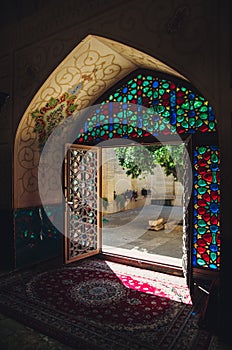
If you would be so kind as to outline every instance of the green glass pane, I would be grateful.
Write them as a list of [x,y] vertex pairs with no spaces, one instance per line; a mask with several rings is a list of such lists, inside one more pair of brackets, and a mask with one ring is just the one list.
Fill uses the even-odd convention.
[[184,103],[180,106],[184,109],[189,109],[190,107],[190,106],[189,102],[186,102]]
[[218,159],[219,160],[217,155],[214,153],[211,155],[211,161],[214,163],[218,163]]
[[157,99],[159,95],[157,91],[154,91],[153,94],[153,98],[156,99]]
[[130,94],[127,96],[129,101],[131,101],[133,98],[134,97]]
[[204,154],[207,150],[207,148],[205,147],[199,147],[198,150],[199,154]]
[[187,89],[185,87],[181,87],[181,91],[185,92]]
[[198,225],[201,227],[205,227],[206,226],[206,222],[205,221],[200,219],[198,222]]
[[211,252],[210,254],[210,258],[213,260],[211,261],[215,261],[217,257],[217,254],[215,252]]
[[138,90],[134,89],[132,91],[131,89],[131,94],[134,95],[136,95],[137,91]]
[[145,87],[149,85],[150,83],[150,82],[145,80],[145,82],[144,80],[142,85]]
[[206,193],[207,189],[206,187],[199,187],[197,190],[200,195],[202,195]]
[[174,133],[176,132],[176,125],[171,125],[170,130],[173,134]]
[[117,98],[117,102],[121,102],[122,100],[122,96],[120,96]]
[[208,118],[208,114],[206,113],[202,113],[201,112],[200,117],[202,120],[207,120]]
[[204,227],[199,227],[197,230],[200,235],[202,235],[206,233],[206,228]]
[[207,184],[205,180],[201,179],[198,181],[198,185],[201,186],[207,186]]
[[149,125],[146,129],[148,129],[146,130],[152,134],[154,130],[153,126]]
[[203,121],[199,119],[197,119],[196,123],[196,127],[199,127],[203,125]]
[[184,114],[184,110],[182,108],[178,108],[180,109],[177,109],[177,115],[179,116]]
[[177,120],[180,124],[184,119],[185,118],[184,115],[179,115],[181,116],[177,116]]
[[136,82],[135,84],[134,82],[131,86],[131,88],[135,89],[137,86]]
[[101,114],[99,119],[101,120],[99,121],[103,121],[106,117],[106,116]]
[[168,89],[169,88],[169,84],[170,83],[166,82],[162,84],[162,86],[164,89]]
[[198,110],[201,112],[207,112],[208,108],[207,106],[203,106]]
[[131,118],[132,122],[133,121],[137,120],[137,116],[135,115],[134,114]]
[[159,127],[159,130],[162,131],[166,128],[165,124],[161,124]]
[[148,94],[146,93],[150,90],[149,87],[144,87],[146,88],[142,88],[144,89],[142,90],[144,94]]
[[129,126],[128,129],[128,133],[132,133],[133,131],[133,127]]
[[109,134],[109,138],[112,138],[113,137],[113,133],[111,131]]
[[105,130],[101,130],[101,131],[100,135],[103,136],[105,135]]
[[142,129],[138,129],[137,132],[140,137],[143,133],[143,130]]
[[120,128],[117,129],[117,134],[121,135],[122,133],[122,129]]
[[115,99],[116,98],[120,95],[119,92],[115,92],[114,95]]
[[217,183],[217,179],[216,174],[215,172],[212,172],[212,181],[213,183]]
[[150,115],[145,113],[143,115],[143,119],[147,119],[145,120],[150,119]]
[[214,233],[212,233],[212,244],[217,244],[216,239],[216,234]]
[[147,94],[148,97],[151,97],[152,95],[152,91],[150,90]]
[[163,118],[162,120],[164,124],[169,124],[170,123],[170,119],[168,118]]
[[152,80],[154,78],[151,76],[147,76],[147,80]]
[[108,130],[109,129],[109,125],[108,124],[105,124],[104,126],[103,124],[103,128],[104,130]]
[[170,116],[170,112],[167,110],[163,113],[161,114],[165,117],[169,117]]
[[195,101],[194,104],[194,108],[198,108],[202,106],[202,101]]
[[140,73],[137,77],[137,79],[142,79],[142,75]]
[[165,111],[165,107],[160,105],[158,106],[157,107],[157,113],[163,113],[161,112]]
[[195,125],[195,118],[189,118],[189,124],[191,127]]
[[164,89],[159,89],[159,94],[162,95],[166,92],[165,91]]
[[182,127],[187,129],[188,127],[188,122],[185,120],[184,120],[181,125],[182,125]]
[[197,259],[197,261],[198,265],[202,266],[206,264],[204,260],[202,259]]
[[209,126],[210,130],[213,130],[215,127],[215,123],[213,122],[209,122]]

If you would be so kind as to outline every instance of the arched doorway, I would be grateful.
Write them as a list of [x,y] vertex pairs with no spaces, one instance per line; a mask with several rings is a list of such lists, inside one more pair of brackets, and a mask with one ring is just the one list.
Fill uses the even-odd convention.
[[[185,78],[167,66],[152,58],[140,53],[139,60],[148,70],[152,65],[153,70],[138,72],[135,63],[131,64],[130,50],[128,48],[128,62],[123,61],[127,52],[125,47],[123,59],[112,53],[112,42],[101,38],[88,37],[86,42],[82,43],[75,53],[71,53],[57,69],[39,91],[28,108],[19,126],[16,138],[15,157],[15,225],[18,247],[29,239],[29,248],[40,236],[42,241],[52,239],[58,234],[55,229],[44,216],[38,193],[37,180],[37,170],[41,149],[55,126],[68,117],[74,112],[94,103],[99,103],[107,108],[104,113],[96,114],[87,118],[84,127],[77,137],[77,143],[87,145],[95,145],[102,140],[117,138],[125,138],[147,143],[154,140],[160,133],[168,140],[175,131],[184,141],[191,139],[191,144],[194,180],[192,209],[187,212],[195,215],[187,215],[186,230],[192,234],[185,234],[188,248],[185,252],[185,259],[191,266],[191,271],[207,273],[218,271],[220,266],[219,219],[219,188],[217,187],[219,170],[218,166],[219,162],[215,118],[210,103],[189,85]],[[113,101],[123,105],[128,103],[152,109],[159,118],[154,120],[144,115],[134,120],[124,120],[121,114],[112,116],[111,111],[107,109]],[[48,190],[48,206],[55,206],[60,199],[55,196],[55,190],[52,184]],[[104,53],[104,61],[100,55],[101,43],[105,48],[108,44],[109,55]],[[36,230],[20,225],[26,219],[36,226]],[[98,42],[98,54],[92,52],[90,47]],[[80,53],[72,67],[69,60],[76,56],[79,49]],[[122,80],[129,72],[133,72],[129,79]],[[95,64],[90,63],[87,57],[94,57]],[[77,71],[77,63],[81,64],[82,72]],[[70,78],[67,84],[67,74]],[[106,90],[105,96],[100,97]],[[51,219],[54,215],[51,210]],[[113,91],[109,90],[113,85]],[[116,81],[120,82],[115,86]],[[189,249],[191,245],[191,255]]]
[[[185,169],[185,202],[191,191],[191,185],[193,193],[192,199],[184,209],[185,214],[183,263],[186,273],[189,269],[196,272],[198,268],[206,268],[213,271],[218,270],[220,264],[219,237],[219,190],[218,186],[219,180],[219,162],[215,119],[212,108],[204,97],[190,85],[178,79],[152,71],[136,71],[119,83],[105,96],[98,100],[104,108],[98,108],[95,113],[87,118],[84,124],[84,128],[78,136],[76,143],[94,146],[106,140],[124,138],[145,144],[156,141],[160,134],[167,140],[171,141],[176,132],[180,135],[182,140],[188,145],[188,151],[191,155],[191,160],[193,168],[193,185],[189,183],[187,178],[189,169]],[[144,104],[148,107],[144,112],[127,114],[123,113],[130,103],[135,104],[137,109]],[[119,109],[115,111],[113,105],[117,101],[120,105]],[[149,108],[156,111],[155,117],[152,112],[149,117]]]

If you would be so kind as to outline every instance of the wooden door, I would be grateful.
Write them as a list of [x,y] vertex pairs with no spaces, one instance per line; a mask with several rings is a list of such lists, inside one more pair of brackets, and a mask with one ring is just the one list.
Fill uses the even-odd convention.
[[97,254],[101,251],[102,240],[101,237],[102,216],[101,203],[101,156],[100,149],[96,147],[82,146],[80,145],[70,144],[66,146],[66,153],[64,170],[65,176],[65,237],[64,241],[65,257],[65,263],[73,262],[83,258]]

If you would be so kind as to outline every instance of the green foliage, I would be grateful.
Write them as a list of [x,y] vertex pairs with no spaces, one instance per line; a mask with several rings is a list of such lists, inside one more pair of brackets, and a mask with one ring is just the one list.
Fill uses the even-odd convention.
[[126,172],[127,175],[132,177],[133,178],[137,178],[143,174],[144,176],[148,174],[153,174],[153,170],[156,165],[155,166],[155,161],[153,155],[146,147],[136,146],[130,146],[128,147],[122,147],[116,148],[116,153],[119,163]]
[[136,146],[122,147],[116,148],[116,153],[119,163],[126,172],[127,175],[133,178],[138,178],[142,175],[153,174],[153,170],[158,163],[163,169],[166,175],[168,176],[172,174],[175,180],[182,181],[183,169],[183,159],[184,143],[179,145],[166,145],[140,146]]

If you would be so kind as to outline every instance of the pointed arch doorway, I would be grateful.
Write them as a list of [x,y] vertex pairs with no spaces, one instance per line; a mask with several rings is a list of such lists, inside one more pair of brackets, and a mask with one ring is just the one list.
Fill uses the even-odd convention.
[[[193,285],[193,273],[198,274],[197,269],[193,265],[198,255],[198,263],[205,261],[199,257],[201,253],[207,260],[207,254],[217,260],[216,255],[212,255],[210,250],[206,251],[205,247],[198,247],[198,238],[201,245],[205,242],[200,239],[212,229],[217,231],[215,214],[209,212],[213,206],[206,203],[213,200],[212,193],[214,198],[218,177],[214,172],[214,186],[209,180],[211,170],[218,172],[217,159],[218,151],[216,129],[212,109],[208,102],[195,90],[190,86],[182,81],[151,71],[136,71],[112,88],[106,95],[96,102],[100,104],[93,115],[88,116],[76,140],[79,148],[82,144],[94,147],[108,140],[121,140],[125,139],[143,144],[155,144],[162,134],[162,142],[172,142],[177,134],[187,147],[187,155],[191,160],[188,166],[184,167],[184,202],[183,249],[182,268],[180,269],[174,266],[125,257],[121,257],[116,254],[107,254],[107,257],[114,260],[150,268],[152,267],[161,271],[176,274],[183,271],[188,280],[190,290]],[[129,104],[133,111],[126,114]],[[103,250],[101,244],[96,251],[98,253]],[[146,104],[146,111],[142,112],[142,105]],[[114,103],[118,104],[115,112]],[[102,243],[102,237],[97,241]],[[214,158],[217,164],[213,165]],[[214,244],[217,239],[214,235]],[[206,220],[211,220],[208,225]],[[210,264],[213,270],[214,264]],[[77,259],[81,258],[78,253]]]
[[[116,44],[110,40],[93,36],[89,36],[71,53],[53,73],[36,94],[21,120],[16,136],[15,147],[15,190],[14,199],[16,216],[23,219],[29,213],[29,220],[34,219],[35,214],[40,222],[41,203],[36,185],[39,150],[44,145],[54,126],[60,123],[74,112],[80,110],[88,105],[98,104],[102,107],[93,115],[88,115],[80,130],[75,143],[81,146],[98,147],[101,141],[116,139],[126,139],[142,143],[153,143],[161,134],[165,139],[166,143],[176,133],[184,140],[191,138],[193,181],[191,188],[192,194],[192,207],[188,212],[186,229],[190,233],[186,235],[188,248],[184,249],[185,263],[188,275],[201,274],[206,275],[217,272],[220,267],[220,234],[219,203],[220,191],[218,186],[219,180],[219,154],[217,138],[217,127],[212,107],[206,99],[188,83],[186,79],[177,72],[159,61],[119,43]],[[56,189],[48,184],[47,193],[47,203],[50,207],[60,202]],[[20,223],[16,222],[15,229],[15,234],[20,246],[24,245],[24,236],[21,231]],[[136,106],[138,115],[128,115],[124,118],[124,106],[129,104]],[[111,109],[112,103],[118,103],[121,107],[113,114]],[[140,113],[141,106],[152,109],[152,113]],[[23,157],[25,149],[30,153],[30,159]],[[27,232],[27,236],[34,240],[35,233]],[[71,241],[67,241],[66,249],[76,249],[79,243],[74,248],[68,245]],[[19,245],[16,244],[16,257],[19,256]],[[88,57],[91,64],[84,66]],[[100,54],[92,57],[93,50]],[[138,57],[137,64],[133,60],[134,56]],[[70,79],[67,83],[67,72],[69,72]],[[137,70],[140,65],[147,68]],[[100,52],[104,46],[104,55]],[[50,237],[53,231],[49,227]],[[186,196],[191,192],[185,191]],[[97,85],[98,92],[94,90]]]

